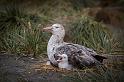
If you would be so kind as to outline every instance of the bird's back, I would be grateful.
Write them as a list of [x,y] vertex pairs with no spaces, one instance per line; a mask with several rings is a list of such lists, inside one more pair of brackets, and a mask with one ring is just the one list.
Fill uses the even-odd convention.
[[66,43],[66,44],[61,46],[56,49],[56,53],[55,58],[57,55],[58,54],[67,54],[68,55],[68,59],[69,63],[70,64],[76,67],[81,68],[87,66],[91,66],[99,64],[101,64],[101,63],[105,57],[101,56],[98,55],[95,51],[84,46],[78,45],[79,44]]

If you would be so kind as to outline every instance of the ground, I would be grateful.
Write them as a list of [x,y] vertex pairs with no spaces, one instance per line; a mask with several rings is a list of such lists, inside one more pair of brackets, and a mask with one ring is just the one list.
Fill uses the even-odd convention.
[[[46,61],[45,62],[46,58],[44,61],[40,59],[30,57],[22,56],[12,55],[4,54],[0,54],[0,82],[81,82],[81,76],[85,76],[83,75],[87,72],[84,70],[83,69],[83,74],[79,72],[81,72],[82,71],[75,70],[75,73],[73,69],[73,71],[68,71],[63,69],[59,69],[54,67],[45,65]],[[123,56],[118,60],[122,60],[120,61],[124,62],[124,56]],[[120,70],[124,70],[123,68]],[[91,68],[90,71],[92,70]]]
[[[55,68],[51,66],[47,66],[45,65],[46,61],[42,61],[39,59],[35,59],[31,57],[24,57],[24,56],[22,57],[13,55],[1,54],[0,57],[0,82],[43,82],[41,81],[45,82],[49,82],[49,81],[53,82],[57,81],[55,82],[61,82],[63,78],[64,76],[65,78],[65,73],[63,69],[62,71],[57,68]],[[60,73],[64,72],[63,73],[63,74]],[[65,71],[68,72],[70,71]]]

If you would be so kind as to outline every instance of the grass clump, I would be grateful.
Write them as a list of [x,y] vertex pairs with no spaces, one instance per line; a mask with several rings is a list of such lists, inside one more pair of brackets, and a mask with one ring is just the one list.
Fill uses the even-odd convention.
[[10,4],[12,5],[8,5],[4,8],[2,9],[4,10],[0,11],[0,29],[1,33],[0,34],[2,35],[6,35],[9,31],[10,33],[13,29],[17,28],[20,28],[23,24],[26,19],[26,17],[25,19],[26,15],[24,11],[20,8],[18,7],[20,6],[14,5]]
[[0,44],[0,51],[5,51],[11,53],[27,54],[31,54],[36,57],[38,55],[45,52],[43,51],[46,51],[46,40],[45,38],[47,37],[46,34],[41,31],[41,30],[43,26],[44,22],[48,22],[46,18],[42,16],[43,17],[41,17],[36,14],[35,15],[31,14],[30,14],[18,6],[16,5],[10,5],[8,6],[7,6],[4,10],[0,12],[0,41],[1,39]]
[[102,52],[103,53],[109,53],[111,52],[114,45],[113,44],[113,39],[110,32],[102,23],[99,23],[95,21],[90,17],[84,16],[82,16],[82,17],[72,22],[69,27],[70,27],[69,36],[71,37],[72,41],[72,42],[80,44],[86,46],[95,50],[100,53]]
[[3,49],[8,52],[13,53],[24,54],[28,54],[29,56],[29,54],[35,57],[42,53],[44,53],[45,50],[46,52],[46,42],[45,37],[46,37],[44,33],[42,31],[41,33],[41,28],[33,26],[29,21],[28,23],[28,27],[25,27],[20,30],[17,29],[13,32],[15,33],[12,33],[8,34],[6,38],[3,39],[3,45],[4,43]]

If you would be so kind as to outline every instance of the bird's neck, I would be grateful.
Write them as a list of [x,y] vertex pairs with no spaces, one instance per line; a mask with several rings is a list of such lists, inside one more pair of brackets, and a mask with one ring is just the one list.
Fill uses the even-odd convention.
[[63,42],[64,35],[63,35],[57,34],[59,35],[52,35],[48,43],[48,46],[54,46],[62,44],[64,41]]
[[64,34],[63,36],[61,35],[52,35],[48,43],[47,48],[47,53],[50,61],[52,61],[54,63],[55,62],[54,55],[56,48],[60,46],[61,45],[63,45],[64,41],[63,42]]

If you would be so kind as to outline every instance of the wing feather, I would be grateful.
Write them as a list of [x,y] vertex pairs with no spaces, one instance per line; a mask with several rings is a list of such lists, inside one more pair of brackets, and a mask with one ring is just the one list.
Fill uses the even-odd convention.
[[[69,63],[76,67],[81,68],[87,66],[95,65],[96,64],[100,63],[102,58],[101,59],[102,55],[101,57],[96,55],[99,55],[93,50],[84,46],[80,46],[82,45],[68,43],[68,44],[63,45],[57,48],[56,47],[56,51],[55,58],[57,58],[57,55],[60,54],[60,55],[63,54],[67,54],[68,55]],[[98,58],[95,58],[96,57]]]

